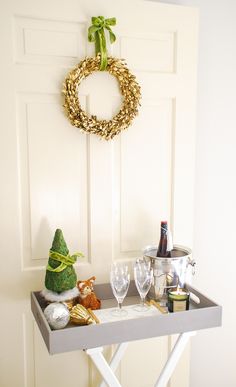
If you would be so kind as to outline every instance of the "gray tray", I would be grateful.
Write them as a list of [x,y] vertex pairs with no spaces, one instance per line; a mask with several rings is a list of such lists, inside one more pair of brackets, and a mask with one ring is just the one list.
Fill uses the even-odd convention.
[[[50,354],[54,354],[76,350],[86,349],[124,342],[180,333],[221,326],[222,308],[202,294],[197,289],[187,286],[189,290],[198,296],[200,300],[200,304],[196,304],[190,301],[190,309],[187,311],[165,314],[159,314],[153,316],[117,321],[101,324],[82,326],[69,325],[65,328],[61,330],[52,330],[44,316],[43,311],[46,306],[45,300],[41,297],[40,292],[31,292],[31,309],[43,337],[45,343]],[[107,308],[117,305],[109,284],[101,284],[94,286],[96,295],[102,300],[102,308]],[[128,305],[137,303],[138,297],[137,290],[132,280],[124,304]]]

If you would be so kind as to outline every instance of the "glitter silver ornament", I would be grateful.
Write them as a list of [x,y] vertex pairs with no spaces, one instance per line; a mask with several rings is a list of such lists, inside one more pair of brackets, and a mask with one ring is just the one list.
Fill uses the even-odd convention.
[[68,323],[70,319],[70,314],[68,308],[64,304],[57,302],[53,302],[46,307],[44,311],[44,314],[51,328],[56,330],[64,328]]

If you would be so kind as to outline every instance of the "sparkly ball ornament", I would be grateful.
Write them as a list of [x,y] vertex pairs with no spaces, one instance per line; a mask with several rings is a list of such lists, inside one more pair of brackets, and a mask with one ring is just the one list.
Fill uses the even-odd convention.
[[70,314],[68,308],[64,304],[57,302],[53,302],[46,307],[44,311],[44,314],[51,328],[55,330],[61,329],[65,327],[68,323],[70,319]]

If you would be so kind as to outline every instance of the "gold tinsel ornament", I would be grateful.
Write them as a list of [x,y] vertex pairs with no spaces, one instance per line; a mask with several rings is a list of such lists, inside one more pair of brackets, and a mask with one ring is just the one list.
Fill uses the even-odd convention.
[[92,314],[83,306],[79,304],[76,304],[70,311],[70,321],[75,324],[78,325],[85,325],[96,324],[96,320]]
[[123,99],[123,103],[119,112],[110,120],[100,120],[94,115],[89,116],[81,107],[78,94],[78,88],[83,79],[96,71],[99,71],[101,59],[100,54],[95,57],[90,57],[83,60],[68,74],[63,85],[64,103],[64,107],[71,124],[79,128],[82,132],[96,134],[108,141],[125,129],[129,127],[138,113],[138,108],[141,96],[140,87],[134,76],[127,67],[123,59],[108,57],[106,70],[117,79]]

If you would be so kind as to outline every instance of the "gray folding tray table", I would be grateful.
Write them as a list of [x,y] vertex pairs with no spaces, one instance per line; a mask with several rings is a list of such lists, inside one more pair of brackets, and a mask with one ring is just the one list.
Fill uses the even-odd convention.
[[[181,355],[190,337],[195,334],[197,330],[221,326],[222,308],[214,302],[194,288],[187,286],[189,290],[197,296],[200,300],[199,305],[190,300],[190,309],[187,311],[149,316],[85,326],[77,326],[70,324],[65,328],[60,330],[52,330],[49,325],[43,313],[43,311],[47,304],[39,292],[31,292],[31,309],[50,354],[60,353],[75,350],[84,350],[91,358],[101,374],[104,380],[100,387],[105,386],[105,381],[109,387],[122,387],[114,373],[130,341],[138,340],[167,335],[180,334],[154,387],[164,387],[170,378]],[[102,308],[107,308],[117,305],[111,290],[110,284],[94,285],[96,296],[102,300]],[[137,303],[138,297],[137,290],[132,280],[124,304],[132,304]],[[118,346],[109,365],[102,354],[103,346],[117,344]]]

